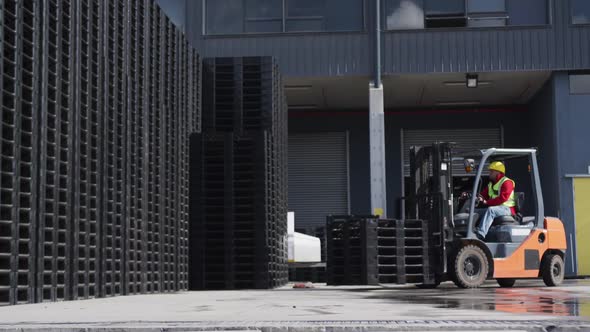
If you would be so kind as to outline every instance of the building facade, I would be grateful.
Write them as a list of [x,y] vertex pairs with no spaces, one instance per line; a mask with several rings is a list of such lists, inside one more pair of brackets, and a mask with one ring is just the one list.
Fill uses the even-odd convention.
[[[381,71],[384,86],[388,217],[398,217],[408,171],[407,147],[437,140],[452,140],[466,147],[538,147],[546,214],[560,217],[565,223],[569,249],[566,261],[568,275],[590,275],[590,246],[586,240],[590,233],[590,213],[583,202],[589,200],[590,174],[590,55],[590,2],[580,0],[381,0]],[[306,229],[321,225],[328,213],[370,214],[369,118],[368,113],[369,87],[376,63],[372,34],[378,17],[375,0],[176,0],[161,4],[183,29],[192,44],[204,57],[273,55],[277,58],[284,74],[289,108],[289,206],[295,211],[297,228]],[[526,179],[526,166],[507,164],[511,177]],[[456,169],[457,190],[468,187],[472,178]],[[477,75],[477,88],[467,88],[466,74]],[[521,190],[527,192],[526,180],[521,180]],[[533,210],[529,201],[524,210]]]

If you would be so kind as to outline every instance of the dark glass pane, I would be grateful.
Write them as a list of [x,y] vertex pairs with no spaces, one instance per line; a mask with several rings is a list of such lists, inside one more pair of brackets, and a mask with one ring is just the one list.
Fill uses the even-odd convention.
[[243,33],[243,13],[242,0],[208,0],[206,3],[206,15],[205,19],[206,23],[206,30],[207,34],[222,34]]
[[543,25],[548,24],[548,0],[507,0],[507,6],[508,8],[507,13],[509,18],[508,25]]
[[465,5],[464,0],[425,0],[426,15],[442,15],[446,16],[457,15],[464,15],[465,9]]
[[282,19],[277,20],[246,20],[245,27],[245,31],[250,33],[255,32],[282,32]]
[[282,0],[245,0],[246,18],[276,18],[278,19],[282,18]]
[[325,29],[328,31],[359,31],[363,30],[363,0],[327,0],[326,4],[325,23]]
[[467,0],[467,9],[469,13],[477,13],[498,12],[506,12],[506,0]]
[[323,25],[323,19],[288,19],[286,22],[286,31],[291,32],[318,31],[324,31],[325,29]]
[[383,23],[385,29],[389,30],[412,29],[420,29],[424,28],[424,17],[423,4],[422,0],[383,0],[383,14],[384,12]]
[[461,27],[465,27],[467,23],[467,19],[464,17],[444,17],[446,18],[426,19],[425,24],[427,28],[448,28]]
[[325,14],[326,8],[326,0],[287,0],[287,17],[316,17],[321,16],[322,18]]
[[572,12],[572,23],[577,24],[586,24],[590,23],[590,0],[571,0]]

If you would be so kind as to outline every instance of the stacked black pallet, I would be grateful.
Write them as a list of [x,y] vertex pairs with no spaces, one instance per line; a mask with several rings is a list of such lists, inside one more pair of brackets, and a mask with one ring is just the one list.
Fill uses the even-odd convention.
[[326,228],[327,250],[326,275],[326,283],[329,285],[374,285],[378,284],[377,254],[378,250],[377,246],[378,234],[377,229],[378,223],[378,219],[374,217],[350,216],[328,216]]
[[65,300],[164,291],[188,289],[188,208],[189,134],[200,129],[200,59],[187,41],[152,0],[6,0],[0,2],[0,91],[2,95],[0,116],[0,305]]
[[381,283],[394,283],[398,284],[411,283],[434,283],[434,277],[430,269],[429,240],[428,222],[421,220],[404,220],[378,219],[374,217],[339,216],[329,216],[327,222],[327,255],[326,278],[328,285],[373,285]]
[[326,283],[325,274],[326,269],[324,265],[319,266],[309,266],[293,267],[289,267],[289,281],[296,282],[303,282],[322,283]]
[[381,219],[378,223],[378,240],[377,244],[378,252],[378,261],[379,283],[395,283],[399,284],[410,283],[416,284],[429,282],[430,278],[429,261],[429,243],[427,222],[420,220],[401,220]]
[[0,124],[1,163],[0,168],[0,305],[31,302],[34,298],[35,272],[35,250],[36,238],[35,229],[37,193],[36,188],[38,180],[37,165],[34,161],[39,148],[35,133],[38,129],[38,105],[39,83],[37,79],[39,72],[39,50],[38,46],[40,8],[38,2],[2,1],[0,5],[0,63],[0,90],[2,94]]
[[191,161],[192,178],[191,187],[191,289],[243,289],[254,288],[263,289],[283,286],[288,280],[286,234],[287,236],[286,153],[287,114],[283,91],[277,65],[273,59],[267,57],[205,59],[204,64],[204,97],[203,134],[193,137],[191,155],[195,156]]

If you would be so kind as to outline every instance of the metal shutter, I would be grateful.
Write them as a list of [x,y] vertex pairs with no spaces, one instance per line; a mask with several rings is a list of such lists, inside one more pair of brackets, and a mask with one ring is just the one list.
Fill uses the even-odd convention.
[[310,133],[289,135],[288,170],[289,180],[288,178],[289,211],[295,211],[296,228],[311,228],[325,225],[326,216],[330,214],[347,214],[349,210],[348,191],[348,159],[347,136],[346,132],[330,132],[328,133]]
[[[436,141],[443,142],[452,142],[457,143],[457,147],[469,149],[485,149],[493,147],[502,147],[502,133],[501,128],[486,128],[482,129],[451,129],[421,130],[404,130],[403,137],[404,175],[409,177],[409,150],[411,146],[422,146],[429,145]],[[460,161],[453,164],[453,175],[458,176],[466,175],[463,165]]]

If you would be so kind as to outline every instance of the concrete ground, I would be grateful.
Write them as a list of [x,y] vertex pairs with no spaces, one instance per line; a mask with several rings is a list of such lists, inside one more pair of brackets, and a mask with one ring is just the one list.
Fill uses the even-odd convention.
[[22,331],[30,329],[53,331],[123,331],[133,329],[154,331],[257,330],[273,332],[324,331],[434,331],[482,330],[541,331],[590,331],[590,280],[569,280],[562,287],[548,288],[538,281],[521,281],[512,289],[499,288],[491,281],[482,289],[462,290],[447,282],[434,290],[423,290],[410,286],[354,287],[330,287],[320,284],[311,289],[293,289],[291,285],[280,289],[265,291],[219,291],[185,292],[173,294],[131,296],[68,302],[34,304],[0,308],[0,331]]

